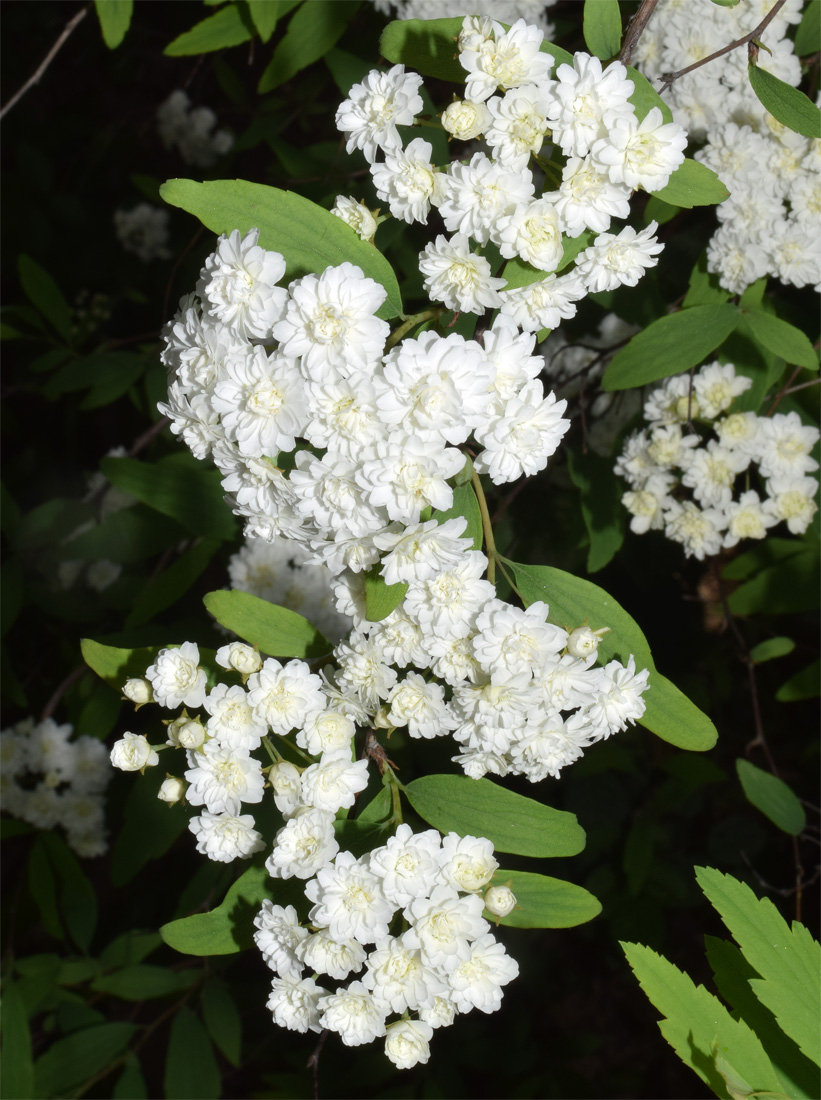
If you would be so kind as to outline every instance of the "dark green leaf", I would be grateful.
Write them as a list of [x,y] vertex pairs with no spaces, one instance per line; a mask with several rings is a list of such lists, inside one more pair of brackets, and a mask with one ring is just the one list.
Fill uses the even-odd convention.
[[441,524],[452,518],[463,517],[467,519],[467,526],[461,537],[473,539],[473,548],[481,551],[483,543],[483,529],[481,513],[474,487],[469,483],[455,486],[453,494],[453,502],[450,508],[446,510],[433,512],[433,517]]
[[794,47],[797,57],[803,57],[816,53],[821,49],[821,0],[808,0],[804,8],[804,13],[800,24],[796,32]]
[[671,205],[688,209],[697,206],[718,204],[726,200],[731,193],[715,173],[705,165],[687,157],[671,176],[666,186],[651,194]]
[[137,1029],[136,1025],[123,1022],[110,1022],[82,1029],[56,1041],[35,1063],[35,1094],[40,1097],[65,1097],[70,1090],[78,1086],[101,1070],[116,1058],[126,1048]]
[[645,883],[652,865],[656,831],[654,825],[644,817],[640,816],[633,822],[625,842],[622,863],[629,893],[634,896],[640,892]]
[[18,266],[20,281],[26,295],[32,303],[49,322],[61,338],[67,342],[71,343],[71,313],[67,302],[53,278],[41,267],[25,254],[21,254],[18,261]]
[[90,985],[94,991],[107,994],[128,1001],[139,1002],[158,998],[182,991],[196,982],[201,976],[201,971],[194,969],[175,971],[164,967],[144,964],[136,964],[98,978]]
[[308,273],[321,273],[330,265],[351,262],[386,289],[387,298],[377,313],[378,317],[387,319],[402,313],[402,304],[396,277],[388,262],[376,248],[360,239],[354,230],[328,211],[295,193],[242,180],[198,182],[176,178],[165,183],[161,189],[162,198],[168,203],[188,211],[214,232],[230,234],[236,228],[243,234],[255,227],[260,229],[259,244],[266,249],[278,251],[284,256],[286,267],[283,284]]
[[360,6],[360,0],[311,0],[301,6],[290,21],[285,35],[276,48],[270,63],[261,76],[257,90],[259,94],[267,93],[288,81],[297,73],[319,59],[334,46]]
[[373,823],[382,822],[390,815],[392,806],[391,794],[386,784],[379,792],[358,814],[356,820],[360,822]]
[[506,790],[487,779],[474,780],[464,775],[428,775],[412,781],[403,791],[420,817],[441,832],[457,831],[461,836],[470,835],[489,838],[498,851],[538,857],[575,855],[584,849],[585,835],[574,814],[556,810],[533,800]]
[[403,600],[408,590],[408,583],[399,582],[388,586],[379,571],[381,567],[377,564],[365,574],[366,617],[371,622],[378,622],[390,615]]
[[[180,805],[170,806],[157,797],[160,785],[165,777],[165,756],[162,764],[146,770],[131,787],[125,803],[123,825],[115,839],[112,851],[111,880],[116,887],[121,887],[130,881],[145,864],[164,855],[179,836],[187,830],[189,816]],[[162,734],[155,739],[161,740]]]
[[819,594],[817,582],[819,566],[818,543],[798,544],[801,549],[781,562],[764,568],[749,580],[740,585],[728,598],[729,607],[734,614],[745,615],[763,612],[770,614],[785,614],[810,610],[819,607]]
[[99,467],[112,484],[165,515],[175,518],[193,534],[223,540],[234,538],[238,523],[225,503],[221,482],[222,476],[218,470],[204,467],[185,455],[171,455],[154,464],[130,458],[104,458]]
[[58,910],[56,882],[47,854],[43,835],[39,835],[30,852],[28,867],[28,886],[40,912],[40,919],[43,929],[50,935],[58,939],[65,939]]
[[318,657],[330,652],[332,645],[301,615],[240,590],[220,590],[207,594],[203,599],[205,606],[221,625],[232,631],[245,641],[258,647],[265,654],[276,657]]
[[3,1038],[3,1057],[0,1061],[0,1089],[5,1100],[27,1100],[34,1095],[34,1076],[31,1038],[25,1007],[17,982],[5,981],[3,988],[3,996],[0,1002],[0,1026]]
[[226,983],[214,976],[210,976],[204,986],[202,1002],[203,1020],[211,1038],[232,1066],[239,1066],[241,1062],[241,1034],[242,1026],[241,1017],[235,1001]]
[[213,557],[220,545],[219,541],[212,539],[202,539],[186,551],[164,571],[151,579],[143,590],[136,596],[125,622],[126,628],[151,621],[158,614],[177,601],[196,581]]
[[804,550],[804,543],[796,539],[785,539],[770,537],[741,554],[726,565],[722,571],[722,577],[731,580],[744,580],[769,565],[784,562]]
[[[641,223],[643,227],[647,227],[651,221],[655,221],[658,226],[664,225],[682,212],[679,207],[671,205],[651,193],[641,216]],[[721,300],[726,300],[727,296]]]
[[133,930],[117,936],[100,954],[99,960],[103,967],[108,969],[133,965],[141,962],[160,946],[162,942],[158,932],[142,932]]
[[198,1016],[184,1005],[174,1017],[171,1026],[166,1060],[164,1080],[166,1100],[217,1100],[221,1095],[221,1077],[211,1042]]
[[736,771],[747,799],[779,828],[790,835],[797,836],[802,833],[806,825],[806,815],[800,801],[786,783],[776,776],[760,769],[746,760],[739,758],[736,762]]
[[139,504],[133,507],[120,509],[107,515],[100,523],[66,541],[66,553],[72,559],[92,562],[105,559],[124,564],[131,564],[145,559],[183,540],[187,533],[178,522],[144,505]]
[[247,0],[249,13],[256,29],[263,43],[267,43],[272,36],[281,13],[278,0]]
[[778,121],[791,130],[811,139],[821,138],[821,110],[803,93],[757,65],[749,64],[748,69],[749,79],[756,96],[769,113]]
[[562,928],[573,927],[591,920],[601,912],[601,905],[593,895],[583,888],[567,881],[533,873],[500,869],[494,875],[493,884],[510,886],[516,898],[517,907],[499,921],[504,926],[524,928]]
[[219,11],[194,25],[191,29],[175,38],[162,52],[167,56],[175,57],[202,54],[232,47],[252,39],[254,32],[254,27],[242,4],[230,3]]
[[761,663],[784,656],[792,652],[795,647],[795,642],[788,637],[778,636],[766,640],[753,647],[750,651],[750,659],[756,663]]
[[116,397],[125,392],[141,376],[146,364],[145,357],[134,353],[110,351],[104,351],[73,359],[53,374],[41,387],[41,393],[50,398],[56,398],[64,394],[90,388],[101,393],[110,392]]
[[784,359],[788,363],[799,365],[813,371],[819,371],[819,355],[803,331],[768,313],[758,310],[751,310],[742,315],[742,325],[749,328],[751,335],[772,353]]
[[113,50],[121,44],[130,26],[133,10],[133,0],[95,0],[95,7],[100,24],[104,40],[108,48]]
[[611,627],[598,646],[601,660],[617,658],[626,663],[631,653],[635,658],[637,669],[649,668],[648,690],[643,697],[647,708],[639,723],[664,740],[690,751],[704,751],[716,744],[717,732],[712,722],[670,681],[656,670],[647,641],[635,620],[605,591],[591,582],[551,567],[522,565],[502,559],[506,569],[512,573],[516,587],[526,605],[541,600],[549,604],[549,620],[569,631],[587,622],[592,628]]
[[622,26],[618,0],[585,0],[583,16],[583,34],[588,50],[603,61],[616,56],[620,49]]
[[571,478],[581,494],[581,511],[590,541],[587,559],[587,573],[595,573],[609,563],[621,547],[624,537],[624,509],[621,505],[622,487],[613,471],[612,460],[591,452],[580,454],[574,451],[568,451],[568,466]]
[[148,1096],[148,1088],[142,1073],[138,1059],[132,1054],[128,1054],[124,1061],[124,1067],[114,1086],[113,1095],[113,1100],[145,1100]]
[[58,834],[53,832],[44,834],[43,841],[50,861],[59,882],[60,911],[68,931],[80,950],[87,954],[97,923],[97,902],[95,890],[83,871],[75,856]]
[[102,740],[114,729],[119,719],[121,706],[121,700],[115,692],[110,689],[109,685],[101,681],[95,681],[86,700],[83,704],[77,724],[77,728],[83,731],[84,735],[95,737]]
[[690,275],[687,293],[682,304],[684,310],[696,306],[726,302],[730,296],[729,292],[720,286],[716,274],[707,272],[706,259],[706,252],[702,252]]
[[17,618],[24,603],[24,586],[23,571],[21,563],[17,558],[7,558],[0,566],[0,636],[5,636]]
[[703,359],[718,348],[736,327],[740,318],[740,312],[730,303],[717,303],[692,307],[660,318],[633,337],[623,350],[617,353],[606,370],[602,383],[604,390],[617,390],[638,387],[681,372],[701,363]]
[[776,699],[781,702],[789,702],[818,697],[821,692],[821,661],[816,660],[786,681],[776,692]]

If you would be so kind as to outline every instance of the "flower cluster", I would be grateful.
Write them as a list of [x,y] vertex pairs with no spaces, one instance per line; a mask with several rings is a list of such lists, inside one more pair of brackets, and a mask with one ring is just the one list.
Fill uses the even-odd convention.
[[172,255],[168,247],[169,224],[170,218],[167,210],[145,203],[141,203],[130,210],[116,210],[114,216],[115,232],[124,250],[133,253],[143,262],[150,262],[156,259],[168,260]]
[[[485,149],[439,168],[432,162],[432,143],[416,137],[404,147],[398,127],[411,125],[422,109],[421,78],[398,64],[386,73],[374,71],[353,87],[337,113],[337,127],[347,135],[347,151],[361,150],[370,164],[377,195],[394,217],[425,224],[433,207],[447,229],[422,251],[419,263],[429,297],[456,311],[479,313],[495,307],[526,331],[553,329],[576,313],[577,303],[589,293],[636,285],[646,269],[655,265],[661,248],[654,237],[655,223],[638,233],[629,226],[617,234],[608,232],[612,218],[627,218],[633,189],[660,190],[683,160],[687,134],[675,123],[664,123],[659,107],[639,118],[630,99],[635,87],[619,61],[604,69],[598,59],[579,52],[551,76],[554,58],[540,49],[544,35],[520,18],[508,32],[487,17],[466,17],[458,40],[459,60],[466,72],[465,99],[452,102],[440,116],[449,137],[463,144],[484,138]],[[492,274],[490,262],[481,249],[491,243],[505,259],[520,259],[530,266],[536,279],[523,286]],[[563,274],[564,238],[577,238],[587,229],[596,234],[590,246],[579,253],[573,269]],[[531,163],[556,184],[539,192]]]
[[[636,534],[661,528],[667,537],[683,545],[686,555],[702,560],[747,538],[764,539],[769,529],[783,521],[794,535],[806,532],[817,509],[818,479],[810,475],[819,467],[810,453],[821,435],[816,428],[804,425],[796,412],[762,417],[750,412],[730,411],[733,401],[751,386],[750,379],[736,374],[733,365],[714,362],[701,368],[693,377],[673,376],[652,391],[644,405],[644,416],[650,426],[629,436],[614,468],[632,487],[621,499],[632,516],[631,528]],[[756,470],[764,485],[763,496],[749,484]]]
[[233,146],[234,138],[229,130],[215,128],[217,120],[214,112],[208,107],[193,108],[188,94],[183,89],[177,89],[158,108],[156,117],[159,137],[167,149],[176,149],[186,163],[203,168],[209,167],[221,156],[227,153]]
[[73,728],[70,724],[58,725],[50,718],[38,723],[31,717],[0,733],[0,783],[2,787],[2,810],[40,829],[50,830],[60,826],[65,830],[68,844],[81,858],[102,855],[108,849],[104,824],[105,789],[111,777],[105,745],[95,738],[84,735],[71,740]]
[[[523,19],[528,23],[538,26],[548,39],[555,34],[555,28],[545,13],[557,0],[471,0],[470,9],[474,15],[492,17],[504,23],[511,24],[518,19]],[[404,20],[417,19],[438,19],[464,16],[466,5],[464,0],[374,0],[374,7],[386,15],[395,14],[396,18]]]
[[[359,859],[342,851],[306,884],[305,895],[312,904],[307,921],[301,921],[295,908],[265,902],[255,921],[255,940],[275,975],[268,1005],[277,1024],[298,1032],[329,1030],[336,1032],[348,1047],[385,1037],[385,1055],[401,1069],[429,1061],[429,1041],[435,1028],[451,1024],[457,1014],[477,1009],[488,1014],[500,1008],[503,986],[518,976],[518,965],[495,938],[482,914],[488,904],[492,914],[510,912],[516,900],[506,887],[493,887],[484,893],[497,867],[490,840],[451,833],[443,838],[434,829],[416,834],[403,823],[387,843]],[[332,990],[316,983],[319,976],[339,982],[354,978]],[[403,932],[389,932],[401,913]],[[303,977],[306,967],[314,976]]]
[[[706,143],[695,157],[717,173],[730,190],[730,198],[716,209],[721,224],[707,250],[708,269],[718,274],[722,286],[737,294],[763,275],[775,274],[781,281],[798,287],[821,284],[821,254],[817,246],[821,225],[821,141],[808,139],[784,127],[767,112],[753,91],[747,73],[747,49],[738,49],[676,80],[666,94],[675,118],[687,128],[693,140]],[[665,72],[676,72],[752,32],[773,5],[763,0],[723,7],[706,0],[661,0],[640,40],[635,55],[636,65],[651,79],[660,80]],[[801,19],[802,0],[787,0],[766,28],[758,65],[792,86],[798,85],[802,70],[786,32]]]

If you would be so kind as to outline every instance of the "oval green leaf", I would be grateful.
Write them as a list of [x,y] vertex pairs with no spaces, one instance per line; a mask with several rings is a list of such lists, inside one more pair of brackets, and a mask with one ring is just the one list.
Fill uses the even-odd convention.
[[609,391],[633,388],[679,373],[701,363],[704,358],[719,347],[736,327],[741,316],[736,307],[728,303],[716,303],[693,307],[662,317],[637,334],[612,360],[604,375],[602,383],[604,389]]
[[[517,908],[498,922],[508,927],[531,928],[562,928],[573,927],[591,920],[601,912],[601,903],[584,888],[563,880],[528,872],[500,870],[494,874],[493,885],[509,885],[517,899]],[[496,921],[486,910],[486,918]]]
[[125,1050],[138,1028],[135,1024],[123,1022],[110,1022],[84,1028],[56,1041],[35,1063],[35,1097],[64,1097],[73,1089],[94,1075]]
[[350,261],[386,289],[387,297],[376,316],[387,320],[402,313],[401,297],[395,274],[389,263],[376,248],[360,239],[355,231],[327,210],[295,193],[242,180],[220,180],[201,183],[187,179],[172,179],[163,184],[160,190],[163,200],[194,215],[212,232],[229,234],[236,228],[244,235],[252,228],[260,228],[259,244],[266,249],[281,253],[287,263],[282,285],[306,274],[323,272],[326,267]]
[[324,56],[336,43],[360,6],[360,0],[313,0],[302,4],[289,23],[286,33],[275,49],[271,61],[261,76],[258,86],[259,94],[267,93],[287,82],[297,73]]
[[803,16],[795,36],[794,48],[797,56],[802,57],[818,52],[821,44],[821,0],[809,0],[805,7]]
[[585,835],[574,814],[553,809],[533,800],[507,790],[486,779],[475,780],[465,776],[439,774],[422,777],[411,782],[403,791],[419,816],[442,833],[452,832],[490,839],[498,851],[536,857],[574,856],[584,849]]
[[403,599],[408,589],[408,584],[401,582],[388,585],[379,573],[380,565],[376,564],[365,576],[366,615],[368,620],[372,622],[380,622],[393,612]]
[[433,516],[440,524],[461,516],[467,520],[467,526],[462,537],[468,537],[472,539],[474,549],[481,550],[483,543],[483,529],[480,509],[475,491],[470,483],[455,486],[453,493],[453,503],[449,509],[441,511],[434,511]]
[[791,130],[811,139],[821,138],[821,111],[805,94],[758,66],[750,64],[748,68],[748,75],[754,92],[759,100],[775,119]]
[[819,371],[819,355],[804,332],[785,321],[761,310],[751,310],[743,315],[742,325],[749,330],[753,338],[774,354],[782,358],[788,363],[802,366],[813,371]]
[[818,697],[821,692],[821,661],[816,660],[794,675],[777,690],[775,698],[780,702],[789,702]]
[[201,971],[196,969],[176,971],[160,966],[145,964],[137,964],[97,978],[90,986],[94,991],[107,994],[124,1000],[136,1002],[158,998],[178,992],[187,988],[201,977]]
[[615,56],[619,52],[622,31],[621,18],[618,0],[585,0],[583,15],[583,31],[584,39],[589,51],[603,61]]
[[113,50],[121,44],[130,25],[133,12],[133,0],[95,0],[95,7],[104,40],[107,47]]
[[208,594],[202,599],[205,606],[221,625],[232,631],[245,641],[256,646],[265,654],[275,657],[313,658],[329,653],[332,646],[307,619],[293,611],[273,604],[261,598],[239,590],[219,590]]
[[787,655],[795,649],[795,642],[790,638],[783,636],[778,636],[763,641],[751,649],[749,655],[751,660],[756,663],[761,663]]
[[689,209],[696,206],[714,205],[725,201],[731,193],[715,172],[700,162],[687,158],[671,176],[666,186],[651,193],[656,197],[673,206]]
[[776,776],[757,767],[745,759],[739,758],[736,762],[736,770],[744,792],[749,802],[759,810],[780,829],[793,836],[801,835],[806,825],[806,814],[800,801],[788,785]]
[[246,16],[243,5],[231,3],[212,15],[207,17],[173,40],[163,51],[166,56],[175,57],[196,55],[233,47],[251,39],[254,33],[254,26],[250,19]]
[[186,1006],[182,1006],[173,1017],[170,1029],[166,1058],[164,1081],[164,1095],[167,1100],[217,1100],[222,1094],[220,1069],[209,1037],[197,1014]]

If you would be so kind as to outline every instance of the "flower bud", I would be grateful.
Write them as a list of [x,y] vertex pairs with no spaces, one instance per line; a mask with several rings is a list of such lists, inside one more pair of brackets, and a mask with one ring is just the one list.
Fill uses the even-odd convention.
[[575,657],[586,658],[597,653],[602,636],[610,630],[609,626],[595,631],[585,625],[577,628],[570,633],[566,646],[568,654]]
[[153,694],[151,686],[147,680],[140,678],[130,678],[123,686],[123,694],[125,698],[135,704],[137,708],[153,700]]
[[456,100],[446,108],[441,117],[441,122],[444,129],[453,137],[463,141],[472,140],[481,135],[490,121],[490,113],[484,103]]
[[516,898],[511,889],[506,886],[490,886],[484,896],[484,905],[488,912],[499,918],[506,916],[514,909],[517,903]]
[[148,742],[146,736],[127,732],[122,739],[118,740],[112,748],[110,756],[111,762],[114,767],[124,771],[139,771],[148,766],[152,766],[158,763],[159,758],[157,753]]
[[184,796],[187,784],[181,779],[173,776],[168,776],[162,783],[158,792],[158,798],[169,805],[173,805],[181,800]]
[[202,746],[206,738],[206,733],[205,729],[199,721],[189,719],[185,723],[178,727],[176,732],[178,744],[183,748],[190,750],[196,750]]
[[220,648],[216,655],[216,662],[226,669],[232,669],[244,677],[260,670],[262,666],[262,660],[258,651],[248,644],[241,642],[234,642]]

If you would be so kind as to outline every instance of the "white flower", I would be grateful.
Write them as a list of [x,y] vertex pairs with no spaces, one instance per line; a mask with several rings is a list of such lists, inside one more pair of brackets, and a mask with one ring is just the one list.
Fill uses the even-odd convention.
[[493,855],[493,844],[489,839],[470,836],[461,836],[452,832],[443,838],[442,853],[441,880],[461,891],[475,892],[480,890],[489,883],[499,865]]
[[342,980],[348,977],[350,973],[359,971],[366,960],[366,951],[362,944],[353,939],[340,942],[331,935],[328,929],[323,928],[305,938],[298,946],[299,959],[308,967],[318,973],[326,974],[334,978]]
[[408,1069],[418,1064],[426,1064],[430,1056],[429,1042],[433,1033],[433,1027],[419,1020],[406,1019],[397,1021],[389,1025],[386,1032],[385,1055],[400,1069]]
[[791,533],[799,535],[805,533],[818,509],[813,498],[818,493],[818,483],[814,477],[773,477],[767,481],[767,490],[770,496],[764,505],[764,510],[775,517],[786,522]]
[[680,502],[672,501],[665,513],[665,536],[682,544],[687,556],[694,556],[699,560],[718,553],[722,545],[722,533],[726,527],[726,518],[724,512],[714,508],[700,509],[697,504],[687,501]]
[[467,236],[459,232],[449,240],[442,235],[437,236],[436,241],[427,245],[420,254],[419,269],[425,277],[424,288],[431,299],[443,302],[446,307],[457,312],[483,313],[485,309],[499,306],[501,302],[498,292],[505,284],[505,279],[492,276],[492,269],[488,260],[484,257],[471,253]]
[[363,944],[376,943],[386,937],[395,906],[386,899],[382,891],[380,879],[368,869],[367,862],[359,861],[349,852],[343,851],[338,854],[333,864],[319,870],[314,880],[306,884],[305,891],[306,897],[315,903],[310,911],[310,919],[317,926],[327,927],[331,936],[338,941],[354,939]]
[[186,642],[177,648],[166,648],[161,650],[155,662],[146,670],[146,677],[151,683],[155,700],[163,707],[174,709],[182,705],[189,708],[202,707],[205,698],[206,674],[204,670],[198,667],[199,657],[198,645],[191,642]]
[[360,981],[354,981],[345,989],[341,989],[338,993],[324,996],[320,1000],[320,1025],[339,1034],[346,1046],[359,1046],[385,1035],[385,1013]]
[[389,710],[387,717],[389,722],[395,726],[407,726],[410,737],[429,739],[446,734],[453,728],[454,722],[444,701],[444,688],[440,684],[426,682],[422,676],[415,672],[409,672],[402,681],[395,686],[388,697]]
[[246,859],[265,847],[261,834],[254,829],[254,820],[251,814],[238,816],[227,814],[215,814],[205,811],[198,817],[191,818],[188,829],[197,837],[197,851],[215,861],[230,862],[237,858]]
[[531,332],[537,332],[542,329],[556,329],[562,319],[569,319],[576,315],[576,302],[585,297],[587,290],[584,283],[577,273],[573,272],[560,276],[551,273],[546,279],[517,288],[502,291],[502,313],[511,317],[519,327]]
[[357,794],[364,790],[368,782],[368,763],[366,759],[351,761],[349,751],[344,751],[338,754],[325,755],[319,763],[311,765],[302,773],[301,786],[301,803],[335,814],[340,809],[353,807]]
[[320,678],[311,672],[307,663],[297,660],[291,660],[284,666],[277,660],[270,658],[265,661],[261,670],[248,679],[248,701],[257,717],[268,724],[275,733],[286,736],[294,727],[300,727],[310,714],[322,712],[325,708],[325,698],[322,692]]
[[368,241],[372,239],[377,229],[377,222],[370,210],[362,203],[348,196],[340,195],[336,199],[334,205],[331,209],[331,213],[338,217],[347,224],[351,226],[363,240]]
[[259,803],[263,796],[264,779],[259,761],[250,756],[241,754],[221,745],[216,741],[209,741],[196,756],[196,766],[185,772],[185,779],[190,783],[185,796],[192,806],[205,805],[211,814],[226,813],[234,816],[239,813],[241,802]]
[[478,632],[473,642],[475,655],[482,666],[491,676],[492,682],[500,684],[515,679],[525,672],[536,672],[549,657],[563,651],[567,642],[567,633],[560,628],[546,622],[549,607],[543,602],[534,602],[524,611],[497,599],[493,599],[477,617],[476,624]]
[[388,1011],[402,1013],[407,1009],[414,1010],[431,1004],[435,995],[444,994],[447,989],[446,984],[435,970],[424,962],[418,949],[407,945],[407,937],[387,937],[367,958],[367,971],[362,983],[373,992],[374,1000]]
[[317,756],[326,752],[331,753],[343,750],[348,751],[355,734],[355,724],[351,717],[339,710],[334,709],[312,716],[305,721],[303,729],[297,731],[296,743],[311,755]]
[[616,660],[609,662],[603,670],[604,674],[595,701],[587,710],[587,715],[594,724],[605,729],[601,734],[605,737],[614,732],[618,732],[642,717],[645,710],[645,703],[641,695],[648,689],[649,669],[644,669],[637,674],[632,654],[626,667]]
[[545,397],[541,381],[534,379],[523,386],[519,394],[506,402],[499,416],[491,419],[488,427],[476,432],[477,438],[484,448],[473,463],[478,472],[487,472],[495,484],[510,482],[524,474],[531,476],[545,468],[549,456],[554,453],[571,423],[562,416],[567,406],[566,400],[557,401],[554,392]]
[[170,259],[172,254],[168,248],[169,224],[169,211],[145,203],[141,203],[128,211],[117,209],[114,214],[114,225],[116,234],[125,251],[135,254],[142,262],[149,262],[156,259]]
[[503,216],[512,213],[517,206],[529,202],[534,193],[534,185],[529,171],[510,171],[480,152],[473,155],[468,166],[455,161],[450,165],[442,184],[443,196],[439,204],[439,211],[449,232],[466,235],[483,244],[490,240],[498,241],[498,221]]
[[467,526],[465,517],[457,517],[440,524],[435,520],[407,526],[403,531],[386,533],[375,537],[376,545],[381,549],[389,551],[382,560],[382,574],[387,584],[415,581],[425,581],[437,573],[455,566],[465,551],[473,548],[470,539],[461,537]]
[[326,992],[322,987],[317,986],[313,978],[299,979],[278,977],[273,980],[271,993],[267,1002],[268,1009],[272,1012],[274,1020],[279,1026],[303,1033],[309,1031],[321,1033],[319,1001]]
[[565,155],[584,157],[595,140],[603,135],[617,117],[634,113],[628,98],[634,91],[634,83],[627,78],[625,66],[615,61],[603,73],[600,59],[583,53],[575,53],[572,66],[562,63],[555,72],[558,80],[553,90],[554,98],[548,112],[553,124],[554,139],[558,140]]
[[229,686],[225,684],[217,684],[205,698],[204,706],[210,716],[207,725],[208,733],[219,740],[222,745],[233,750],[248,753],[258,748],[267,730],[266,724],[255,716],[252,708],[249,703],[246,691],[239,685]]
[[490,122],[491,116],[485,103],[455,99],[445,110],[441,116],[441,123],[443,127],[452,137],[462,141],[470,141],[480,136]]
[[300,810],[277,833],[273,851],[264,864],[272,877],[290,878],[295,876],[304,879],[312,878],[319,870],[331,861],[340,849],[334,835],[332,814],[311,808],[305,808]]
[[818,464],[809,453],[818,441],[821,434],[818,429],[802,423],[798,413],[792,412],[787,414],[779,414],[760,420],[758,442],[760,450],[760,472],[766,478],[779,477],[799,477],[818,468]]
[[509,258],[517,256],[539,270],[553,272],[560,263],[563,253],[563,244],[558,215],[551,197],[543,197],[519,208],[512,214],[503,218],[500,224],[499,243],[502,256]]
[[431,204],[436,204],[442,178],[431,162],[432,147],[430,143],[421,138],[415,138],[405,148],[387,152],[384,164],[372,164],[371,171],[378,197],[388,203],[392,215],[409,223],[418,222],[426,224]]
[[151,701],[153,699],[151,686],[147,681],[141,678],[130,678],[123,686],[123,693],[124,697],[135,704],[137,708]]
[[630,190],[627,186],[613,183],[607,175],[599,172],[589,158],[570,157],[563,169],[561,187],[551,197],[560,221],[561,230],[571,237],[578,237],[586,227],[600,233],[609,230],[612,217],[627,218],[630,212]]
[[452,998],[458,1011],[467,1012],[475,1007],[486,1014],[495,1011],[501,1006],[502,987],[519,975],[518,963],[506,954],[503,945],[497,942],[492,934],[488,933],[471,944],[469,956],[459,961],[448,975]]
[[600,171],[608,174],[613,183],[622,183],[631,188],[641,187],[646,191],[658,191],[666,186],[671,175],[684,161],[687,142],[686,130],[675,123],[664,124],[661,110],[654,106],[640,123],[632,116],[621,116],[614,119],[609,126],[607,136],[594,142],[591,149],[591,158]]
[[423,107],[422,99],[418,92],[423,79],[415,73],[405,73],[404,65],[394,65],[387,73],[371,71],[361,83],[352,86],[348,99],[341,104],[336,113],[336,128],[348,135],[346,147],[348,153],[361,148],[369,163],[374,163],[378,149],[395,150],[401,147],[397,126],[410,124]]
[[275,804],[280,812],[286,820],[293,815],[301,805],[301,775],[298,769],[291,762],[283,760],[271,767],[268,773],[268,781],[273,791]]
[[139,771],[148,766],[153,766],[158,763],[159,757],[157,753],[148,742],[146,736],[127,732],[122,739],[118,740],[112,748],[110,756],[111,762],[114,767],[124,771]]
[[[493,23],[494,37],[478,41],[471,36],[463,39],[458,59],[468,74],[465,85],[467,99],[483,102],[498,88],[505,90],[523,85],[545,84],[553,62],[552,55],[539,51],[544,35],[537,26],[527,26],[524,19],[518,19],[506,34],[499,23]],[[466,25],[471,17],[465,16]]]
[[716,361],[701,368],[693,378],[693,388],[698,400],[699,415],[709,419],[714,419],[729,408],[735,398],[748,390],[752,384],[752,380],[742,375],[736,375],[734,366],[730,363],[720,364]]
[[582,278],[589,292],[594,293],[616,289],[619,285],[636,286],[645,270],[658,264],[658,255],[663,249],[654,236],[658,225],[653,220],[645,229],[638,233],[628,225],[617,235],[605,233],[598,236],[591,247],[585,249],[577,259],[576,274]]
[[405,917],[413,926],[405,935],[408,946],[421,948],[423,959],[430,965],[451,970],[460,961],[470,958],[469,942],[486,933],[489,926],[481,916],[484,901],[477,895],[459,896],[456,890],[451,887],[442,885],[434,888],[429,898],[415,898],[404,910]]
[[236,441],[241,454],[250,458],[277,454],[280,450],[288,452],[294,449],[296,437],[301,435],[304,429],[307,411],[304,381],[295,363],[276,352],[268,354],[264,346],[259,344],[227,358],[225,363],[224,376],[215,386],[211,405],[221,416],[221,422],[229,439]]
[[205,260],[197,290],[212,316],[242,336],[264,340],[269,340],[272,327],[282,314],[286,300],[286,290],[275,285],[285,272],[285,261],[280,254],[266,250],[258,245],[259,229],[253,228],[241,240],[239,230],[234,230],[229,237],[221,236],[216,251]]
[[414,835],[410,826],[403,822],[385,845],[373,850],[370,855],[370,868],[382,881],[382,890],[387,899],[399,906],[407,906],[414,898],[428,896],[438,877],[440,866],[440,835],[433,829]]
[[185,797],[186,785],[182,779],[170,776],[163,781],[158,792],[158,798],[170,805],[175,804]]
[[262,903],[262,907],[254,919],[254,925],[257,930],[254,934],[254,940],[260,950],[267,965],[282,977],[298,980],[302,977],[303,966],[297,952],[303,942],[309,935],[308,929],[301,927],[296,909],[290,905],[284,908],[266,899]]
[[724,507],[727,520],[727,529],[723,542],[724,548],[730,548],[738,544],[741,539],[748,538],[762,539],[766,537],[767,529],[775,525],[779,520],[766,509],[754,489],[741,494],[739,501],[732,501]]

